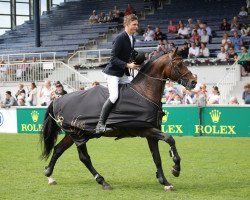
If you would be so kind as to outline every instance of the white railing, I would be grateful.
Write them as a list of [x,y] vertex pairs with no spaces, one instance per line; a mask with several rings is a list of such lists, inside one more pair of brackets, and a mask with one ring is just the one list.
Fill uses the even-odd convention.
[[[100,65],[109,61],[111,54],[111,49],[100,49],[98,50],[88,50],[78,51],[73,54],[68,60],[68,65],[72,67],[75,65],[80,65],[83,67],[89,68]],[[157,48],[155,47],[143,47],[141,48],[136,48],[136,50],[140,51],[151,52]]]
[[0,81],[2,85],[7,84],[13,82],[36,82],[43,81],[47,79],[53,82],[59,81],[67,85],[73,89],[77,90],[82,87],[90,87],[92,82],[92,81],[69,66],[62,62],[58,61],[56,62],[40,62],[26,63],[4,64],[0,64]]
[[18,63],[23,62],[21,61],[25,59],[28,60],[33,60],[31,59],[36,58],[36,61],[40,62],[45,61],[51,61],[55,62],[56,60],[55,61],[56,52],[44,52],[42,53],[26,53],[8,54],[2,54],[0,55],[0,59],[6,63]]
[[228,96],[233,89],[236,85],[237,83],[240,79],[240,72],[241,66],[239,65],[235,62],[233,65],[229,66],[228,70],[224,77],[217,83],[217,85],[221,93],[220,94],[221,104],[227,104],[227,100]]

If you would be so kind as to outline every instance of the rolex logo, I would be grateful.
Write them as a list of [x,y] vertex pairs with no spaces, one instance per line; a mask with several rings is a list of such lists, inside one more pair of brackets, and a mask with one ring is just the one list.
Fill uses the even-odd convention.
[[169,114],[169,112],[165,111],[164,112],[165,114],[162,119],[163,122],[167,122]]
[[33,122],[37,122],[39,117],[39,113],[37,111],[33,111],[32,110],[31,115]]
[[210,114],[211,118],[213,123],[218,123],[220,119],[221,112],[218,112],[220,111],[215,109],[211,111]]

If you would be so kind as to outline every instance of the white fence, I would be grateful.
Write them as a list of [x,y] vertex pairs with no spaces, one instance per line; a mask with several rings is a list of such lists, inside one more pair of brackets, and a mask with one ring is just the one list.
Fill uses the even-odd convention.
[[59,61],[57,62],[37,62],[27,63],[5,64],[0,64],[0,82],[3,84],[7,82],[9,83],[14,82],[33,82],[43,81],[47,79],[52,81],[58,81],[58,80],[72,88],[72,89],[77,90],[82,86],[86,87],[90,87],[92,81],[64,63]]

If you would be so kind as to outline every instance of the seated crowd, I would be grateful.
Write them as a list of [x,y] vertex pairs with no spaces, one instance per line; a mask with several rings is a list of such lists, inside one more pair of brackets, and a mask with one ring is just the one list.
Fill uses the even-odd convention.
[[[165,84],[165,88],[163,96],[163,103],[166,105],[172,105],[191,104],[195,104],[202,107],[208,105],[216,104],[220,104],[220,92],[218,87],[217,86],[213,86],[211,90],[208,93],[206,84],[202,84],[196,87],[195,89],[191,90],[187,90],[183,87],[180,91],[175,86],[174,88],[173,82],[169,81]],[[245,84],[244,89],[242,96],[242,100],[243,104],[250,104],[250,84]],[[237,98],[232,96],[228,102],[228,104],[239,104],[239,102]]]
[[[0,96],[0,107],[3,108],[8,108],[12,106],[47,106],[54,100],[66,94],[67,94],[67,92],[64,88],[63,84],[59,81],[56,81],[53,85],[50,80],[45,80],[42,86],[38,90],[36,83],[31,81],[30,86],[28,86],[26,91],[23,84],[22,83],[18,84],[16,92],[8,91],[5,92],[5,98],[4,98]],[[92,87],[99,85],[99,82],[95,81],[92,83]],[[85,90],[85,88],[81,86],[80,90]]]

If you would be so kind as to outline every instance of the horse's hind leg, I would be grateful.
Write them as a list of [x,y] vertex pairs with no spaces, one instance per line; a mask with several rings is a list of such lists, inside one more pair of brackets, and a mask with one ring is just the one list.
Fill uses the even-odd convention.
[[55,164],[58,159],[63,153],[66,150],[72,146],[73,142],[73,140],[68,135],[64,135],[66,136],[54,147],[53,154],[51,158],[48,166],[46,167],[44,172],[45,176],[47,176],[49,180],[49,184],[54,184],[56,183],[54,179],[51,176],[53,172]]
[[159,149],[158,142],[159,141],[151,138],[147,138],[149,147],[155,164],[157,169],[156,176],[156,177],[160,183],[160,184],[164,185],[164,189],[167,191],[169,191],[173,190],[173,186],[169,183],[165,177],[162,167],[162,164]]
[[112,188],[104,179],[95,169],[92,164],[90,157],[87,150],[86,144],[84,144],[82,145],[77,147],[79,155],[80,160],[81,160],[91,173],[94,177],[98,184],[102,185],[103,189],[108,190],[112,189]]

